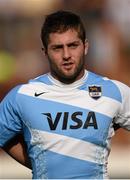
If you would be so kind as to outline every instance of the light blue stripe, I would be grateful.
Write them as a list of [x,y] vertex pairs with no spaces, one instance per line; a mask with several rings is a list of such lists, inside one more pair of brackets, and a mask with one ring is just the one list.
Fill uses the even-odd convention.
[[36,78],[29,81],[30,82],[40,82],[44,83],[48,85],[53,85],[48,76],[48,74],[43,74],[45,75],[42,75]]
[[62,155],[55,153],[47,151],[46,155],[47,163],[47,168],[48,178],[65,179],[103,179],[103,165],[96,164],[91,162],[80,160],[73,158]]
[[[87,118],[88,113],[90,109],[85,109],[74,106],[64,104],[47,100],[39,99],[36,100],[36,98],[31,97],[24,95],[19,95],[20,107],[21,111],[25,113],[22,114],[22,119],[26,120],[26,122],[30,128],[47,131],[50,132],[60,134],[71,137],[84,140],[85,141],[89,141],[89,142],[104,146],[106,145],[105,143],[108,133],[108,129],[112,120],[111,118],[100,113],[95,113],[98,127],[98,129],[96,129],[92,126],[88,126],[88,128],[84,129],[83,130],[83,126]],[[47,118],[46,113],[50,113],[54,122],[55,119],[58,111],[60,114],[61,112],[61,116],[58,124],[56,130],[50,130],[50,129]],[[76,129],[70,129],[71,125],[75,126],[77,124],[71,118],[72,114],[76,112],[80,112],[83,114],[77,116],[81,121],[82,119],[82,125],[80,128]],[[67,127],[66,129],[62,129],[63,125],[63,121],[65,112],[69,112],[68,117],[68,122]]]
[[116,84],[114,84],[111,80],[107,79],[109,80],[104,80],[102,76],[94,74],[95,73],[89,72],[88,73],[88,77],[86,81],[79,89],[88,91],[88,87],[94,85],[101,86],[102,90],[102,96],[105,96],[116,100],[120,102],[122,102],[122,99],[120,91]]

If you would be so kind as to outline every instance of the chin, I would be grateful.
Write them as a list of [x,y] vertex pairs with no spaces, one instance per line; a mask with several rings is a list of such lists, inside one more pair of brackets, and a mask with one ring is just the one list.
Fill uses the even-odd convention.
[[72,79],[76,77],[76,74],[74,73],[66,73],[65,75],[64,73],[62,77],[66,79]]
[[72,78],[76,76],[77,73],[73,70],[67,70],[69,71],[65,71],[61,74],[63,74],[63,76],[67,78],[68,77],[69,78],[73,77]]
[[75,80],[76,82],[77,76],[74,74],[70,75],[64,75],[59,77],[59,80],[64,83],[69,84],[74,82]]

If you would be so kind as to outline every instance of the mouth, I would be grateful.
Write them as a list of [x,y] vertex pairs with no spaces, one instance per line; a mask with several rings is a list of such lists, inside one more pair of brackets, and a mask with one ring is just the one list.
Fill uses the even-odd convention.
[[75,63],[70,62],[66,62],[62,64],[63,68],[67,70],[69,70],[73,68],[74,64]]

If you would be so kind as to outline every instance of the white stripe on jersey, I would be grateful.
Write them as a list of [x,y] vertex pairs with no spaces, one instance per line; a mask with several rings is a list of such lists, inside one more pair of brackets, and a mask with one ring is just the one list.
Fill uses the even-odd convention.
[[42,131],[34,129],[31,129],[32,139],[31,141],[32,145],[36,143],[37,144],[43,144],[43,148],[44,150],[48,150],[56,153],[74,158],[86,161],[89,161],[94,163],[103,164],[106,162],[105,158],[107,153],[105,149],[105,148],[96,145],[89,142],[88,142],[70,137],[54,133],[51,133],[46,131]]
[[[40,99],[52,101],[65,104],[74,106],[79,107],[85,109],[91,110],[105,115],[110,117],[113,118],[118,112],[115,111],[115,106],[117,110],[118,110],[121,104],[120,102],[114,99],[108,97],[102,96],[100,99],[96,100],[90,97],[88,91],[76,89],[74,89],[71,91],[69,90],[68,92],[65,88],[65,92],[64,90],[59,92],[57,87],[51,86],[44,85],[43,82],[41,86],[40,83],[33,83],[31,84],[24,85],[19,89],[18,93],[26,95],[33,97],[35,97],[35,92],[39,93],[43,92],[47,92],[35,98],[40,98]],[[108,109],[109,106],[109,111]],[[85,100],[86,98],[86,102]],[[111,103],[111,107],[110,105]]]

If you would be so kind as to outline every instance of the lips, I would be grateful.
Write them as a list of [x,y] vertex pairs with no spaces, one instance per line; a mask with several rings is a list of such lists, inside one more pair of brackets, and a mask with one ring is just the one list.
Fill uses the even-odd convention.
[[62,66],[66,69],[68,70],[72,68],[74,64],[75,63],[69,62],[65,62],[65,64],[64,62]]

